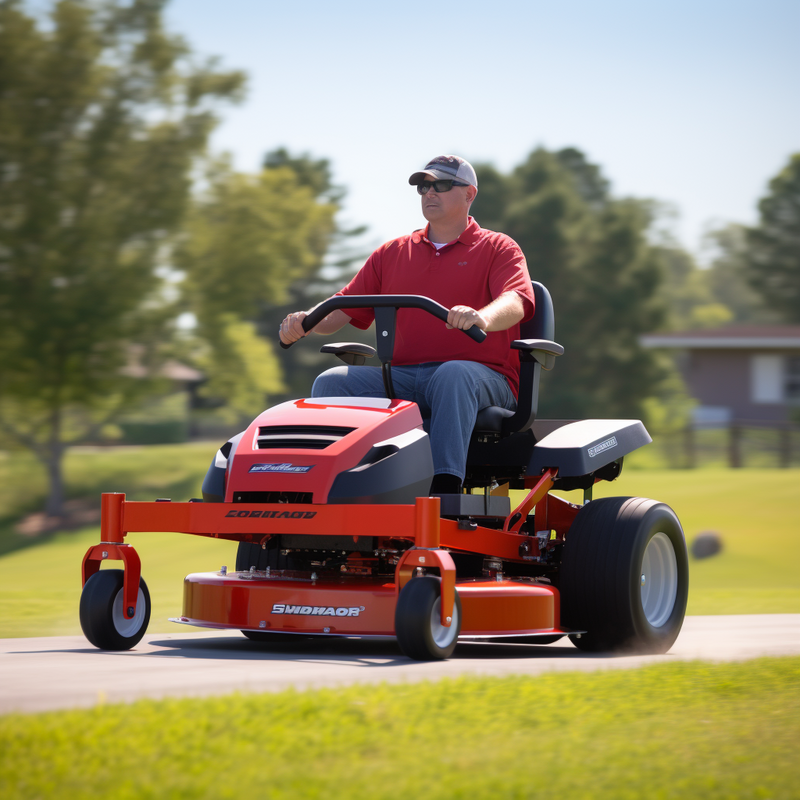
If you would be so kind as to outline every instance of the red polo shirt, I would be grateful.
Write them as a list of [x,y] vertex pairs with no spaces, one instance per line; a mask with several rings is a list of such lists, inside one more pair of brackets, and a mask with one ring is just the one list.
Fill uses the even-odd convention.
[[[449,309],[456,305],[465,305],[480,310],[505,292],[516,291],[523,299],[526,321],[534,315],[534,297],[524,255],[516,243],[506,235],[483,229],[470,216],[467,228],[460,236],[437,251],[427,237],[428,228],[393,240],[379,247],[339,295],[390,294],[415,294],[429,297]],[[515,397],[518,393],[519,353],[510,349],[510,343],[520,337],[519,323],[507,330],[489,333],[485,341],[479,345],[458,329],[448,330],[445,323],[418,309],[398,309],[393,365],[408,365],[455,360],[466,360],[481,363],[506,376]],[[366,330],[375,318],[371,309],[345,310],[355,327]]]

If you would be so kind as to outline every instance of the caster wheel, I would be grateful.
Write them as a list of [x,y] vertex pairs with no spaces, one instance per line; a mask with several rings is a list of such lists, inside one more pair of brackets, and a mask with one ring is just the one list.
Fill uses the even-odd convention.
[[80,621],[84,634],[91,644],[103,650],[127,650],[135,646],[142,638],[146,631],[150,619],[151,607],[150,595],[144,580],[140,579],[136,610],[133,619],[125,619],[123,605],[123,587],[124,575],[123,570],[110,569],[97,572],[87,580],[80,597]]
[[401,649],[406,656],[416,660],[439,660],[448,658],[455,648],[461,627],[462,615],[460,598],[456,590],[453,619],[449,628],[442,626],[440,619],[441,597],[441,579],[434,576],[424,576],[411,579],[400,592],[395,613],[395,633]]

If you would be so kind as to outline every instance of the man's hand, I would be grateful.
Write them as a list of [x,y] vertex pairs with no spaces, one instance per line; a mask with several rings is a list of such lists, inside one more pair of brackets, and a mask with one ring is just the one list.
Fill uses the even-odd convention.
[[470,307],[461,305],[455,306],[448,312],[447,327],[467,330],[474,325],[488,333],[505,330],[520,322],[524,316],[524,307],[520,297],[514,290],[502,294],[490,304],[478,311]]
[[[312,331],[303,331],[302,322],[314,308],[309,311],[302,311],[290,313],[283,321],[279,329],[280,340],[285,344],[291,344],[308,335]],[[335,310],[329,314],[311,330],[320,334],[330,334],[336,332],[349,322],[350,317],[340,310]]]
[[302,323],[308,312],[302,311],[290,313],[283,321],[279,329],[279,335],[280,339],[283,344],[292,344],[307,335],[307,332],[303,330]]
[[458,305],[451,308],[448,314],[447,323],[447,328],[452,329],[457,328],[463,330],[467,330],[474,326],[478,327],[482,330],[486,330],[488,323],[486,319],[481,313],[470,307],[462,305]]

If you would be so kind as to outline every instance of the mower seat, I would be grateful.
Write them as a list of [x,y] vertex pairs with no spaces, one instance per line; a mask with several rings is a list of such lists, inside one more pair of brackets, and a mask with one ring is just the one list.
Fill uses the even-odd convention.
[[520,372],[518,406],[515,412],[495,405],[479,410],[473,435],[485,439],[503,438],[515,433],[524,432],[531,428],[537,414],[539,384],[541,368],[548,370],[553,367],[556,356],[563,354],[564,348],[553,341],[555,324],[553,303],[549,292],[543,284],[532,280],[535,303],[535,312],[533,318],[523,323],[520,328],[521,339],[512,342],[511,347],[520,353]]

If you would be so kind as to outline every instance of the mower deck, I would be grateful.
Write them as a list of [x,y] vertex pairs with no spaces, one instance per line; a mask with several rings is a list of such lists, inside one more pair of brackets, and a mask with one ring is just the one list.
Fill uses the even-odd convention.
[[[251,571],[227,573],[195,573],[185,577],[183,615],[171,621],[203,627],[285,633],[361,636],[393,636],[397,588],[394,582],[386,578],[326,577],[305,580],[280,574]],[[461,638],[566,634],[558,626],[558,592],[554,587],[533,581],[496,577],[455,582],[462,604]]]

